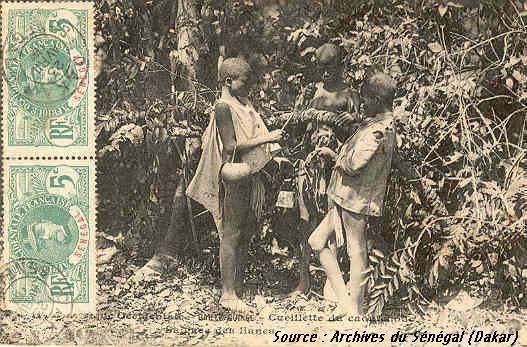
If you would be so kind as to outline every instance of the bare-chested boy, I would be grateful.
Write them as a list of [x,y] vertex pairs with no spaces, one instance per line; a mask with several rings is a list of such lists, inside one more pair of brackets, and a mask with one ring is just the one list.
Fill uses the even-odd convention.
[[336,113],[346,112],[353,113],[358,112],[359,98],[358,94],[343,81],[343,72],[344,66],[342,62],[342,53],[341,48],[334,44],[326,43],[321,46],[316,50],[317,66],[321,79],[322,80],[315,85],[316,89],[310,107],[319,110],[324,110]]
[[[254,76],[248,63],[241,58],[228,58],[221,64],[219,74],[222,91],[221,98],[216,102],[214,114],[203,136],[203,152],[195,175],[187,190],[188,195],[205,206],[213,214],[220,236],[220,268],[222,276],[222,295],[219,304],[228,309],[239,312],[248,312],[251,308],[241,300],[235,291],[241,286],[247,258],[249,241],[256,229],[258,213],[261,209],[263,184],[259,179],[259,172],[271,158],[269,143],[281,140],[283,134],[281,130],[268,131],[260,116],[255,110],[248,98],[249,91],[254,80]],[[235,180],[230,180],[221,178],[222,166],[229,162],[249,164],[251,175]]]
[[[358,93],[347,85],[343,80],[343,72],[342,53],[341,48],[334,44],[330,43],[325,43],[315,51],[318,73],[321,79],[315,86],[315,90],[312,91],[312,99],[309,105],[309,109],[333,112],[334,114],[348,113],[347,119],[360,121],[360,116],[358,111],[359,105],[359,98]],[[307,294],[310,288],[309,260],[311,251],[308,245],[307,239],[318,223],[316,216],[317,211],[310,211],[310,217],[307,225],[303,225],[302,230],[305,234],[300,244],[301,256],[299,273],[300,277],[298,286],[294,290],[292,294],[300,293]],[[320,141],[321,137],[334,136],[334,125],[321,123],[315,121],[316,128],[313,136],[316,154],[320,155],[324,160],[328,159],[333,159],[337,156],[331,149],[324,144],[319,147],[319,143],[323,143],[332,142],[327,139]],[[326,283],[326,287],[329,287],[329,283]],[[331,164],[333,160],[328,160]],[[311,197],[305,197],[306,200]]]
[[[388,175],[390,171],[395,138],[392,108],[395,91],[395,83],[392,78],[382,73],[375,73],[367,79],[361,90],[366,118],[370,117],[342,147],[338,156],[328,189],[328,198],[334,202],[334,207],[330,209],[325,217],[309,238],[309,245],[318,253],[320,260],[338,300],[338,314],[363,315],[362,307],[364,291],[360,284],[368,263],[365,227],[369,216],[381,216]],[[328,248],[328,241],[335,237],[337,246],[344,244],[344,233],[350,262],[350,292],[349,296],[335,253]]]

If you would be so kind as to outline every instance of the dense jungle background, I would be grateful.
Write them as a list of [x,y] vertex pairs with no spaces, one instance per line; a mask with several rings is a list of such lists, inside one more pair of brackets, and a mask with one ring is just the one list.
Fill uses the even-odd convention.
[[[371,294],[377,315],[393,297],[408,303],[411,310],[419,310],[450,288],[465,288],[485,298],[495,297],[517,307],[527,304],[527,235],[524,210],[527,206],[526,137],[527,85],[527,2],[509,0],[487,1],[468,0],[448,1],[175,1],[98,1],[97,51],[100,62],[97,90],[98,96],[97,125],[98,153],[99,229],[106,234],[117,235],[118,246],[139,262],[152,255],[158,238],[170,228],[179,234],[174,251],[180,257],[192,251],[196,261],[218,253],[214,228],[200,207],[192,206],[194,216],[191,224],[182,187],[190,179],[195,161],[189,154],[207,123],[214,100],[218,96],[217,67],[225,57],[244,56],[251,62],[260,83],[253,98],[271,126],[278,114],[293,110],[303,88],[317,79],[313,56],[315,48],[328,40],[339,44],[345,51],[345,79],[351,86],[359,87],[369,66],[376,65],[391,73],[398,81],[396,113],[400,123],[397,145],[407,162],[417,169],[418,177],[407,177],[401,172],[392,172],[385,215],[376,227],[379,238],[371,242]],[[257,247],[272,250],[271,236],[260,235]],[[217,272],[215,260],[208,271]]]
[[[186,199],[184,191],[199,158],[200,137],[209,120],[214,101],[218,97],[217,68],[226,57],[243,56],[251,63],[259,83],[252,98],[270,128],[277,127],[286,112],[298,112],[306,88],[318,79],[313,51],[328,40],[344,49],[345,81],[357,89],[372,66],[388,71],[398,82],[395,111],[398,121],[397,149],[411,170],[392,170],[383,218],[370,224],[369,317],[412,317],[412,328],[491,327],[498,323],[526,334],[527,278],[527,117],[527,2],[516,0],[268,0],[97,0],[96,5],[97,134],[98,196],[98,315],[111,317],[116,312],[132,315],[125,318],[35,320],[12,314],[5,317],[2,341],[24,343],[170,343],[213,343],[221,340],[223,333],[203,333],[212,324],[199,318],[200,313],[218,314],[219,286],[218,237],[210,216],[198,205]],[[327,309],[321,297],[324,277],[314,257],[310,265],[314,285],[310,294],[288,299],[283,295],[296,286],[298,265],[290,239],[274,227],[284,211],[274,205],[280,181],[270,186],[269,214],[263,230],[252,244],[247,296],[260,312],[323,311]],[[193,333],[166,332],[173,320],[144,320],[145,311],[183,316],[182,328]],[[155,277],[138,277],[145,264],[160,253],[171,258]],[[290,127],[288,143],[299,143],[300,134]],[[317,184],[310,187],[312,194],[320,194]],[[291,226],[299,222],[289,215]]]

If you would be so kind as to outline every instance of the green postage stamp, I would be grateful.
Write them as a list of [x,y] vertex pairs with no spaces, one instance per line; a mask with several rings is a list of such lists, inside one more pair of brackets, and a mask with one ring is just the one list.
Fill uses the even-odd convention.
[[74,161],[67,165],[58,161],[17,161],[7,161],[4,167],[4,190],[3,194],[4,212],[4,254],[1,274],[4,280],[5,303],[8,309],[33,312],[43,310],[47,313],[59,311],[65,313],[88,312],[95,311],[95,209],[93,205],[95,192],[95,169],[93,161]]
[[[51,314],[55,312],[70,313],[95,312],[95,165],[93,157],[95,152],[94,130],[95,108],[93,61],[93,4],[88,2],[3,2],[1,6],[2,30],[2,117],[3,187],[2,191],[3,223],[3,255],[0,268],[1,305],[19,312]],[[49,157],[65,157],[58,160]]]
[[95,150],[93,133],[95,108],[93,57],[93,5],[88,2],[59,2],[55,3],[41,2],[7,2],[2,4],[3,95],[2,114],[4,155],[8,157],[71,155],[92,156]]

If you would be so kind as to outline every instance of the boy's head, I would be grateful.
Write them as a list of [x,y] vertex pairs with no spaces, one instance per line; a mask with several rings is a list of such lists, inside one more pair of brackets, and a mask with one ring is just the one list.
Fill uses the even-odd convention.
[[361,88],[361,96],[363,100],[364,110],[367,116],[373,116],[378,113],[386,112],[387,110],[391,110],[395,96],[396,84],[395,80],[387,74],[380,72],[375,72],[368,77]]
[[248,95],[253,81],[252,74],[252,70],[249,64],[243,58],[228,58],[222,62],[219,72],[220,83],[229,88],[229,90],[233,96],[244,97]]
[[330,43],[326,43],[321,46],[317,49],[315,53],[320,71],[322,79],[325,82],[334,81],[342,77],[342,73],[343,67],[341,63],[341,50],[339,46]]

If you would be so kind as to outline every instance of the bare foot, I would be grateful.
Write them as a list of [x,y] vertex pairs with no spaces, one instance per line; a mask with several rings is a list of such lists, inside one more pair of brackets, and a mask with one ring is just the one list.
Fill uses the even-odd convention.
[[361,316],[361,314],[358,308],[357,307],[349,306],[344,306],[338,305],[340,306],[337,306],[332,315],[336,318],[350,317],[354,317]]
[[336,307],[332,313],[332,319],[334,319],[336,321],[342,321],[344,317],[348,316],[347,315],[347,313],[345,309],[338,307]]
[[[338,300],[332,286],[328,279],[327,278],[323,289],[324,297],[325,300],[331,302],[335,302],[335,304]],[[350,283],[352,282],[348,281],[348,284],[347,282],[346,286],[348,289],[348,294],[351,286]]]
[[155,254],[147,263],[134,274],[135,279],[141,279],[148,280],[160,275],[164,269],[168,268],[168,266],[176,261],[173,257],[165,255],[161,255]]
[[220,305],[224,308],[235,312],[244,313],[248,313],[252,312],[252,308],[246,304],[240,299],[235,297],[231,298],[224,298],[222,297],[219,302]]
[[347,317],[355,317],[360,316],[357,309],[352,307],[347,307],[338,305],[333,312],[333,317],[337,320],[345,320],[342,318]]
[[327,278],[323,289],[324,299],[329,302],[337,302],[338,300],[331,284],[329,280]]

